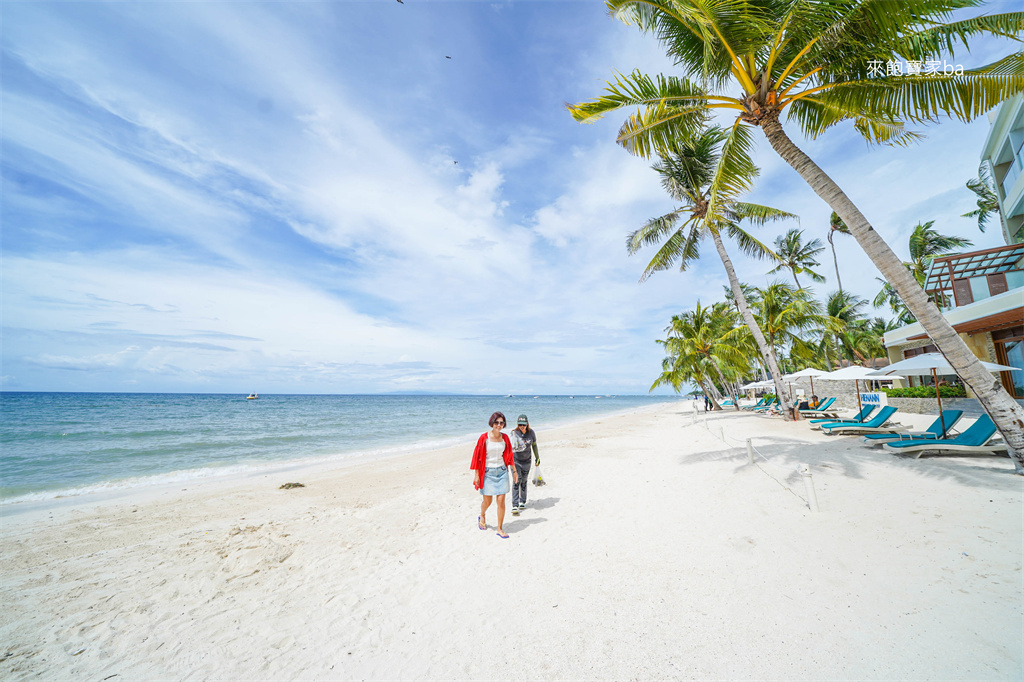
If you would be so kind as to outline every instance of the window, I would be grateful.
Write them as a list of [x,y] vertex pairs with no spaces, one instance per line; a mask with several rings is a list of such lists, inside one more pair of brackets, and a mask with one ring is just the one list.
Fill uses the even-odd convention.
[[[992,335],[998,363],[1019,368],[1024,368],[1024,326],[995,331]],[[1017,398],[1024,398],[1024,369],[1017,369],[1012,371],[999,372],[1001,381],[1008,393]]]

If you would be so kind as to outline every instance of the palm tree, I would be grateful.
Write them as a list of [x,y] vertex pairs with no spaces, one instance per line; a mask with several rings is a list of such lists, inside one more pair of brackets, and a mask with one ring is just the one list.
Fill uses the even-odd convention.
[[900,326],[904,326],[915,323],[916,319],[904,303],[894,288],[887,282],[881,278],[874,278],[879,281],[882,285],[881,289],[872,302],[873,306],[877,308],[888,305],[889,309],[894,315],[896,320]]
[[806,244],[802,243],[803,230],[792,228],[784,235],[777,237],[775,241],[775,251],[780,264],[767,274],[772,274],[788,268],[792,273],[798,288],[802,288],[797,277],[798,273],[807,274],[812,281],[819,282],[824,282],[825,278],[810,269],[819,265],[815,257],[819,253],[824,250],[819,239],[814,239]]
[[966,187],[976,194],[977,202],[977,209],[961,215],[966,218],[976,218],[978,222],[978,227],[981,232],[985,231],[989,218],[994,215],[1001,216],[998,199],[994,187],[994,181],[987,163],[982,163],[979,167],[978,178],[967,181]]
[[733,238],[744,252],[755,257],[773,256],[771,250],[739,226],[745,220],[756,225],[796,216],[777,209],[736,201],[737,196],[751,186],[758,172],[746,153],[750,142],[746,130],[741,128],[727,132],[715,125],[693,136],[673,152],[663,151],[654,169],[661,175],[662,185],[668,194],[682,205],[666,215],[651,220],[627,236],[627,248],[631,256],[645,246],[661,245],[644,271],[641,282],[657,271],[668,269],[678,262],[680,270],[686,270],[700,255],[700,244],[707,236],[713,241],[727,274],[737,306],[759,349],[782,397],[783,384],[776,356],[757,325],[746,301],[722,237],[723,233]]
[[[920,286],[924,285],[932,260],[937,257],[953,253],[960,249],[972,246],[971,240],[954,236],[940,234],[933,227],[934,221],[929,221],[915,226],[908,240],[910,259],[902,264],[909,271]],[[905,306],[893,287],[886,281],[881,290],[874,300],[874,304],[877,308],[887,301],[893,310],[905,317],[902,311]],[[939,305],[943,305],[944,301],[938,301]],[[894,304],[898,299],[899,305]]]
[[867,359],[861,351],[864,347],[863,340],[859,338],[864,334],[860,323],[866,323],[862,310],[868,305],[867,301],[849,292],[835,291],[827,297],[825,308],[827,315],[838,322],[833,338],[835,339],[837,351],[851,361],[855,360],[862,363]]
[[695,310],[673,317],[669,328],[669,338],[662,343],[674,356],[688,358],[691,365],[708,369],[701,374],[710,379],[707,383],[712,387],[716,377],[723,393],[735,393],[730,378],[749,371],[750,365],[741,345],[736,343],[740,328],[733,324],[734,317],[727,303],[717,303],[709,307],[703,307],[698,300]]
[[836,333],[840,328],[840,322],[828,316],[808,290],[800,289],[781,281],[776,281],[763,288],[757,288],[757,295],[751,298],[750,304],[754,311],[754,316],[766,335],[770,345],[777,350],[788,349],[790,357],[811,358],[816,354],[816,347],[804,336],[819,333]]
[[[937,59],[953,58],[958,43],[967,46],[972,35],[987,34],[1015,39],[1024,28],[1024,12],[980,16],[949,22],[951,11],[974,4],[969,0],[909,0],[899,3],[880,3],[876,0],[832,0],[828,2],[743,0],[606,0],[612,15],[656,35],[684,76],[618,75],[600,98],[568,107],[577,121],[591,121],[621,107],[640,107],[621,127],[617,140],[632,153],[648,157],[655,148],[675,143],[699,130],[710,109],[735,110],[737,124],[761,128],[772,147],[842,219],[857,241],[993,419],[1008,445],[1018,474],[1024,474],[1024,410],[1002,387],[1000,381],[988,373],[874,228],[841,188],[788,137],[779,118],[783,111],[811,139],[846,119],[871,143],[906,144],[919,136],[904,125],[936,122],[945,114],[968,122],[1024,88],[1024,53],[1018,52],[985,66],[965,71],[962,67],[934,69]],[[901,75],[905,58],[909,75]],[[726,94],[736,83],[741,91]]]
[[[669,355],[662,360],[662,372],[651,385],[649,392],[662,385],[670,385],[678,395],[687,381],[693,381],[704,391],[704,385],[696,377],[694,368],[678,357]],[[665,343],[659,339],[658,343]]]
[[911,272],[919,284],[923,285],[932,260],[937,257],[954,253],[959,249],[966,248],[973,245],[971,240],[954,236],[949,236],[938,233],[933,227],[934,221],[916,224],[908,240],[910,260],[904,264]]
[[827,238],[832,251],[837,280],[838,288],[841,293],[842,287],[838,263],[833,240],[835,234],[838,233],[848,235],[850,234],[849,229],[838,215],[833,211],[830,217],[830,227]]

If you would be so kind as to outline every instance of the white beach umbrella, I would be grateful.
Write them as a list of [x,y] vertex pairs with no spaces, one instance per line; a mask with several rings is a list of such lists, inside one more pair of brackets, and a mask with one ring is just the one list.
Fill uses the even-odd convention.
[[791,382],[803,378],[809,378],[810,382],[811,393],[813,396],[814,392],[813,381],[814,377],[820,377],[828,373],[826,372],[812,367],[808,367],[798,372],[782,376],[783,379]]
[[[956,374],[956,370],[952,367],[943,355],[939,353],[924,353],[889,365],[879,370],[871,372],[868,376],[875,378],[889,376],[918,376],[944,374]],[[982,367],[991,372],[1019,370],[1020,368],[981,361]]]
[[818,376],[818,378],[835,381],[854,380],[858,403],[858,409],[862,410],[859,387],[859,380],[879,379],[873,375],[875,370],[855,365]]
[[[940,420],[945,433],[945,426],[937,376],[939,374],[957,374],[955,370],[941,353],[923,353],[892,364],[880,370],[874,371],[869,376],[874,378],[881,377],[904,376],[933,376]],[[990,372],[1019,370],[1019,368],[981,361],[982,366]]]

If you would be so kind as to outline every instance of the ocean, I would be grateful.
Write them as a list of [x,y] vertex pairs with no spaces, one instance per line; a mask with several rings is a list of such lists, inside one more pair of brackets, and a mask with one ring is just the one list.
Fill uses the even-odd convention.
[[468,457],[475,437],[487,429],[487,420],[493,411],[502,411],[512,425],[521,412],[528,415],[543,455],[544,430],[594,417],[676,399],[670,396],[545,396],[261,395],[258,400],[247,400],[245,395],[201,394],[76,393],[0,392],[0,503],[7,504],[152,485],[269,468],[274,466],[389,455],[414,449],[430,449],[465,443]]

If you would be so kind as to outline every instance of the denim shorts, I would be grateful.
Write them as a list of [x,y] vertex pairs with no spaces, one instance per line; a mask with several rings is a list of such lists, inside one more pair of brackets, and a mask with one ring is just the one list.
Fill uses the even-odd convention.
[[504,495],[510,491],[510,485],[508,471],[507,467],[499,467],[497,468],[486,468],[481,494],[485,496]]

